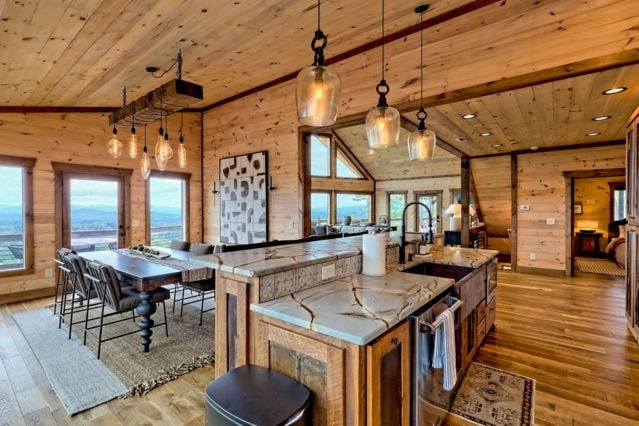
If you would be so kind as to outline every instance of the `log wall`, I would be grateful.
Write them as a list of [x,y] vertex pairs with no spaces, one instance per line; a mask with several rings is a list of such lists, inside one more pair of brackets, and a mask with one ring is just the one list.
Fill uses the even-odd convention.
[[[97,113],[46,113],[16,114],[0,114],[0,151],[5,155],[36,158],[33,172],[34,226],[35,255],[34,260],[34,274],[0,278],[0,300],[7,295],[24,292],[38,293],[52,290],[54,283],[53,278],[45,278],[45,269],[53,268],[56,246],[54,200],[55,195],[52,162],[114,167],[134,170],[131,181],[131,199],[130,214],[131,220],[138,220],[140,225],[135,227],[127,226],[131,244],[144,243],[146,218],[145,201],[145,182],[139,172],[139,159],[131,159],[124,155],[115,160],[106,153],[106,143],[111,137],[111,128],[108,124],[108,115]],[[188,154],[186,171],[178,168],[176,156],[168,162],[167,170],[191,172],[190,191],[190,240],[202,241],[201,126],[201,113],[184,113],[184,139]],[[173,139],[172,146],[176,152],[177,131],[180,119],[178,114],[169,117],[169,126]],[[149,125],[147,132],[147,144],[149,152],[153,152],[158,125]],[[119,129],[120,139],[126,143],[129,133],[126,129]],[[138,128],[138,136],[144,136],[143,128]]]

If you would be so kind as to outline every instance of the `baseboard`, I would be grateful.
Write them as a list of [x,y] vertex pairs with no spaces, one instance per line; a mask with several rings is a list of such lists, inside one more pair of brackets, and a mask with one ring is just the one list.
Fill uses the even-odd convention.
[[521,273],[540,275],[548,276],[561,277],[565,277],[566,275],[565,270],[559,270],[539,268],[536,268],[521,266],[516,267],[516,272]]
[[54,295],[54,287],[49,287],[45,288],[16,293],[0,295],[0,304],[6,304],[18,302],[46,297]]

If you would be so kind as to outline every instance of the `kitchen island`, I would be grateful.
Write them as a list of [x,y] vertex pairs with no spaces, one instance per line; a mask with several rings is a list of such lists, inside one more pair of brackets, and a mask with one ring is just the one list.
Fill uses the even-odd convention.
[[[407,316],[455,286],[455,291],[473,296],[464,315],[476,319],[475,304],[482,294],[486,296],[487,270],[498,252],[478,249],[444,248],[425,258],[416,258],[407,265],[397,265],[398,242],[389,239],[386,249],[387,274],[381,278],[361,275],[361,236],[334,240],[321,241],[204,256],[194,260],[216,269],[216,375],[246,363],[259,364],[278,370],[304,383],[313,393],[313,418],[319,424],[373,424],[388,416],[401,418],[402,425],[408,422],[408,398],[410,347]],[[472,270],[472,274],[457,283],[452,279],[400,272],[423,262],[458,266]],[[393,371],[395,398],[382,398],[381,374]],[[388,406],[391,413],[378,412]],[[482,287],[473,292],[466,291],[472,287]],[[384,399],[396,402],[383,405]]]

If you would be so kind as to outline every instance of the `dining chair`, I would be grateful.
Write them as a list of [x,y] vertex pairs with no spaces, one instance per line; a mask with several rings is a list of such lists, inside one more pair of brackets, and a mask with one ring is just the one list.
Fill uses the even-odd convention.
[[[85,345],[88,333],[98,340],[97,358],[100,359],[102,343],[111,340],[140,332],[139,328],[119,334],[105,338],[103,334],[103,327],[130,320],[130,318],[122,318],[111,321],[105,322],[108,318],[131,311],[134,319],[134,310],[140,301],[139,296],[140,292],[132,286],[120,286],[120,281],[113,266],[94,261],[87,262],[87,272],[85,276],[97,289],[98,295],[101,300],[101,312],[98,325],[90,326],[85,322],[84,338],[83,342]],[[162,303],[164,316],[164,321],[156,324],[152,327],[164,326],[166,335],[168,338],[168,327],[166,309],[164,301],[170,298],[170,290],[160,287],[151,293],[151,303]],[[106,308],[114,312],[105,313]],[[97,335],[93,330],[97,328]]]
[[[56,251],[56,259],[53,259],[57,266],[56,277],[55,291],[54,298],[54,316],[57,312],[59,303],[62,299],[63,294],[60,293],[61,289],[63,292],[67,291],[71,291],[69,284],[69,280],[70,278],[67,274],[65,268],[61,269],[61,266],[64,267],[64,257],[66,254],[73,253],[73,251],[67,248],[61,248]],[[63,307],[60,305],[60,310]]]
[[209,254],[213,252],[213,247],[211,244],[199,243],[191,243],[191,244],[188,251],[193,255],[197,256],[202,255]]
[[177,240],[172,240],[169,245],[170,250],[171,249],[184,251],[188,251],[189,247],[189,243],[187,241]]
[[[211,311],[215,309],[215,304],[214,306],[205,310],[204,305],[205,300],[215,300],[215,276],[211,278],[192,282],[181,282],[180,315],[181,318],[183,315],[183,306],[200,302],[200,308],[199,325],[202,325],[203,313]],[[185,297],[185,290],[190,290],[191,295]],[[197,293],[194,295],[191,293]]]
[[[69,277],[69,280],[73,287],[73,291],[63,294],[64,301],[62,304],[63,308],[59,318],[59,329],[63,321],[68,325],[68,338],[71,338],[73,324],[86,323],[86,318],[89,314],[89,310],[100,306],[99,300],[91,304],[91,299],[96,299],[98,296],[96,289],[86,284],[84,275],[86,272],[86,260],[74,253],[70,252],[63,256],[64,262],[64,266],[60,266]],[[74,322],[74,315],[78,307],[82,308],[85,314],[85,318]],[[68,299],[70,296],[70,308],[67,309]],[[65,316],[68,312],[69,316],[68,322]],[[82,306],[86,303],[86,307]]]

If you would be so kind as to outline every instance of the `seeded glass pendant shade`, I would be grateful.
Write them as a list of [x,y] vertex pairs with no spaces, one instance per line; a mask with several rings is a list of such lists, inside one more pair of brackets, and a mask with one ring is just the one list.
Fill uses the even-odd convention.
[[160,170],[164,171],[169,160],[173,155],[173,151],[170,145],[169,141],[168,132],[163,132],[161,127],[160,129],[160,133],[158,136],[155,148],[155,152],[156,162]]
[[420,14],[420,102],[422,104],[417,114],[418,124],[417,129],[410,134],[408,140],[408,150],[410,160],[419,160],[423,161],[434,158],[436,142],[436,136],[434,132],[426,128],[425,121],[427,117],[427,113],[423,107],[423,28],[421,28],[423,24],[423,13],[428,9],[428,5],[423,5],[416,8],[415,12]]
[[410,160],[423,160],[432,159],[434,156],[436,141],[436,135],[432,130],[426,129],[424,121],[426,113],[422,108],[418,114],[418,118],[423,111],[424,119],[420,119],[418,128],[409,135],[408,142],[408,151]]
[[387,102],[386,97],[390,89],[384,77],[384,27],[384,0],[382,0],[382,77],[376,88],[379,98],[377,106],[367,114],[365,125],[369,147],[374,149],[387,148],[398,144],[400,132],[400,115],[397,109],[389,106]]
[[301,124],[318,127],[334,124],[337,117],[339,100],[341,89],[341,81],[339,75],[324,64],[324,50],[327,44],[327,36],[320,30],[320,1],[318,0],[318,28],[311,43],[311,47],[314,52],[314,61],[312,65],[301,70],[297,76],[296,97],[298,119]]
[[117,130],[114,124],[113,131],[113,137],[108,141],[107,146],[107,150],[108,154],[114,158],[118,158],[122,153],[122,149],[123,145],[121,141],[117,138]]

